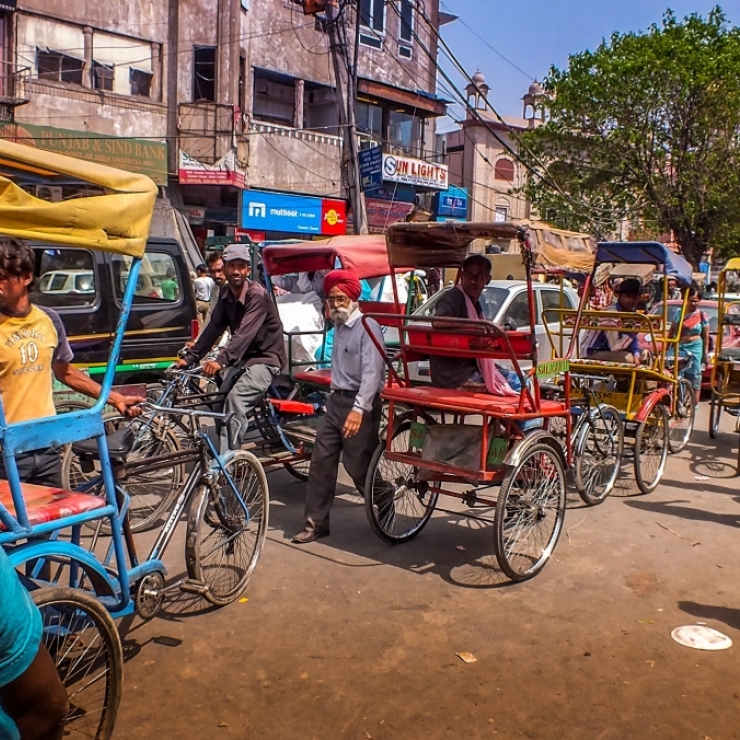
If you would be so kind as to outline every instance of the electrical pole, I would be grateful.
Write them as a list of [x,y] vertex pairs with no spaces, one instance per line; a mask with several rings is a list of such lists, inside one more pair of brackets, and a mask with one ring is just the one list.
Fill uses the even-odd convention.
[[351,70],[350,47],[348,42],[347,21],[350,0],[344,0],[343,7],[339,9],[337,0],[327,0],[325,9],[327,28],[336,81],[335,86],[338,103],[339,120],[343,139],[343,151],[342,164],[353,215],[354,233],[359,234],[368,234],[367,210],[361,183],[355,107],[357,92],[355,88],[356,70]]

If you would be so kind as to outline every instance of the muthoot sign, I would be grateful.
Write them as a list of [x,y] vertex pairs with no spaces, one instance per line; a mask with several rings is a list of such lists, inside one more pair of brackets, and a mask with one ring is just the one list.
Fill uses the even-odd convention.
[[447,190],[449,186],[448,169],[446,165],[435,164],[412,158],[388,154],[384,154],[382,161],[382,174],[383,180],[411,185],[424,189],[439,190]]

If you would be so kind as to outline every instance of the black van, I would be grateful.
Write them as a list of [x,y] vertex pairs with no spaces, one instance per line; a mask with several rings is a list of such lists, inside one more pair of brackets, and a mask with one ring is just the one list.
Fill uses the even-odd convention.
[[[83,249],[73,249],[41,244],[32,244],[36,254],[36,280],[30,298],[33,303],[53,308],[60,314],[74,352],[74,364],[94,376],[104,373],[121,306],[121,298],[126,285],[131,258]],[[165,238],[150,238],[142,263],[134,300],[127,326],[116,376],[115,383],[149,383],[163,377],[163,370],[176,360],[178,350],[197,333],[197,317],[195,299],[186,264],[177,241]]]

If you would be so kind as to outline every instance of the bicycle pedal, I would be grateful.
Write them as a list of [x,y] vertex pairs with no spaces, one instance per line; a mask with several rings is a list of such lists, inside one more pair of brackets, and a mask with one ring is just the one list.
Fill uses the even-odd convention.
[[207,584],[197,581],[188,579],[180,583],[180,590],[189,593],[205,596],[211,588]]

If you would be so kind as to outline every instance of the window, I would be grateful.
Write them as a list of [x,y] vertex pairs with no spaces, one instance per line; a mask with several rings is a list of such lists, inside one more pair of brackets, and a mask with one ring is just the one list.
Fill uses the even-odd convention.
[[287,76],[254,68],[253,112],[253,119],[293,127],[295,120],[295,80]]
[[112,65],[105,65],[95,61],[93,63],[93,89],[112,91],[113,89],[113,77],[114,71]]
[[238,94],[238,104],[241,112],[245,112],[246,98],[246,58],[240,54],[239,61]]
[[37,49],[37,58],[38,78],[44,80],[70,82],[82,85],[82,76],[83,60],[53,51]]
[[508,213],[509,211],[508,206],[500,205],[495,206],[494,221],[497,222],[508,222]]
[[[512,330],[528,327],[530,319],[527,290],[516,295],[507,309],[503,320],[503,324],[507,329]],[[509,326],[506,326],[508,322]]]
[[495,165],[494,177],[499,180],[503,180],[509,182],[513,182],[514,178],[514,165],[512,161],[507,159],[499,159]]
[[[360,0],[360,19],[362,27],[360,35],[360,42],[364,45],[379,49],[382,45],[382,39],[380,38],[385,32],[385,5],[384,0]],[[370,33],[364,33],[362,29],[370,30]]]
[[134,68],[130,68],[129,78],[131,95],[136,95],[149,98],[151,94],[152,73],[147,71]]
[[359,101],[356,104],[356,113],[357,125],[359,130],[370,135],[374,138],[383,139],[383,110],[381,106]]
[[[142,262],[134,297],[134,304],[146,304],[178,301],[181,295],[182,283],[173,259],[169,254],[152,252],[147,251]],[[121,300],[127,284],[132,258],[113,255],[111,264],[114,280],[114,286],[117,299]]]
[[30,295],[31,301],[39,305],[62,309],[93,305],[96,301],[96,285],[93,255],[88,250],[52,248],[48,249],[36,249],[36,267],[35,274],[38,280]]
[[408,44],[412,43],[414,30],[414,7],[413,0],[400,0],[400,21],[399,40]]
[[[566,292],[561,293],[559,290],[549,289],[538,290],[541,302],[541,316],[547,309],[571,309],[575,307],[572,304],[571,296]],[[548,316],[550,324],[557,321],[557,315],[552,313]],[[562,304],[561,301],[561,294],[562,296]],[[543,323],[542,321],[537,323]]]
[[216,47],[210,46],[194,46],[194,53],[193,96],[193,101],[206,101],[215,102],[216,98],[216,87],[215,83],[216,69]]
[[389,140],[391,145],[400,149],[410,154],[418,154],[420,139],[420,119],[413,115],[402,111],[392,110],[389,113]]

